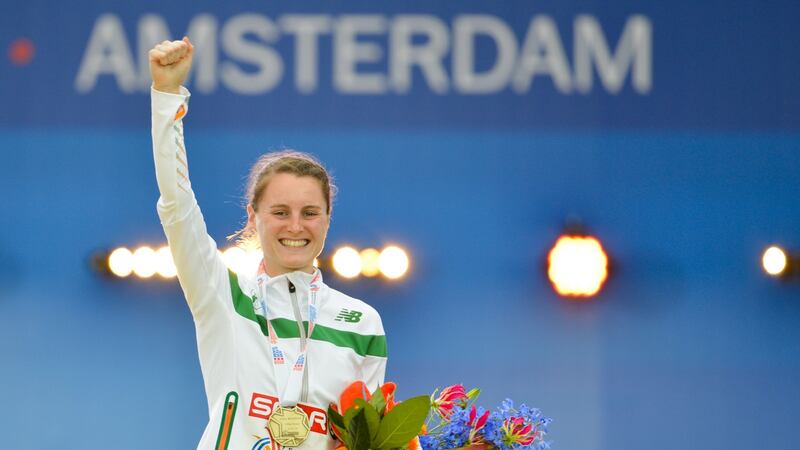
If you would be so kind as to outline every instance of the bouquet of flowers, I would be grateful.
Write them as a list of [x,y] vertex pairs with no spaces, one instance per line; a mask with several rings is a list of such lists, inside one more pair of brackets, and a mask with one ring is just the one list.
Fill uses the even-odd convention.
[[361,381],[352,384],[343,392],[338,405],[332,404],[328,411],[332,430],[347,450],[409,449],[413,450],[478,449],[516,450],[531,449],[538,450],[550,448],[550,442],[544,439],[551,419],[543,416],[539,410],[522,404],[515,408],[513,400],[507,399],[493,411],[476,406],[474,402],[480,391],[476,388],[468,391],[460,384],[449,386],[437,394],[438,390],[430,396],[414,397],[398,403],[394,400],[395,383],[386,383],[372,395]]
[[429,427],[427,433],[420,436],[420,442],[423,450],[438,450],[468,447],[505,450],[520,449],[541,449],[550,448],[550,442],[544,440],[551,419],[543,416],[540,410],[522,404],[516,409],[511,399],[506,399],[499,407],[492,411],[477,406],[473,403],[480,391],[475,388],[467,392],[463,385],[457,384],[445,388],[437,397],[436,392],[430,397],[432,413],[428,421]]

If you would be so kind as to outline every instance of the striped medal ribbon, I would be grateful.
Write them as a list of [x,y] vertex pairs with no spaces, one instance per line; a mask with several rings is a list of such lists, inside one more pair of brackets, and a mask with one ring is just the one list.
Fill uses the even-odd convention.
[[[306,336],[302,324],[298,324],[301,336],[301,350],[291,367],[287,383],[280,398],[280,405],[294,406],[301,400],[303,381],[307,359],[307,352],[310,338],[313,332],[317,317],[318,308],[317,303],[322,281],[321,271],[316,269],[309,286],[308,317],[308,330]],[[286,361],[285,354],[280,345],[280,340],[270,320],[266,291],[269,277],[266,272],[263,259],[259,265],[257,281],[259,293],[259,301],[267,323],[269,338],[271,349],[273,366],[277,372],[277,367],[285,367]]]

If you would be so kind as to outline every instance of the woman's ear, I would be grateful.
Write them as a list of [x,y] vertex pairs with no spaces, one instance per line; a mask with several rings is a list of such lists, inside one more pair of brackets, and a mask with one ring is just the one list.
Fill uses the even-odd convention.
[[248,218],[247,219],[247,223],[246,228],[252,230],[256,230],[256,213],[252,205],[248,204],[246,208]]

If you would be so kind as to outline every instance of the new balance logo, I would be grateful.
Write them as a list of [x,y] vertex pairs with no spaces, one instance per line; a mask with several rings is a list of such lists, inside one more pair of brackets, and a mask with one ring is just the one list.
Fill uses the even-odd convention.
[[342,321],[350,323],[355,323],[360,321],[363,314],[362,312],[353,310],[342,309],[334,320],[338,321]]

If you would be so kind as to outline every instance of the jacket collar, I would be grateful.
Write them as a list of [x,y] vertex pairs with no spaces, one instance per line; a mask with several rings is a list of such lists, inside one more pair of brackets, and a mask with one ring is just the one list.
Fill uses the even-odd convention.
[[317,284],[322,285],[322,274],[318,268],[315,268],[314,273],[308,273],[301,271],[288,272],[274,277],[269,277],[267,274],[267,285],[271,285],[282,282],[287,279],[298,289],[307,290],[312,282],[316,279]]

